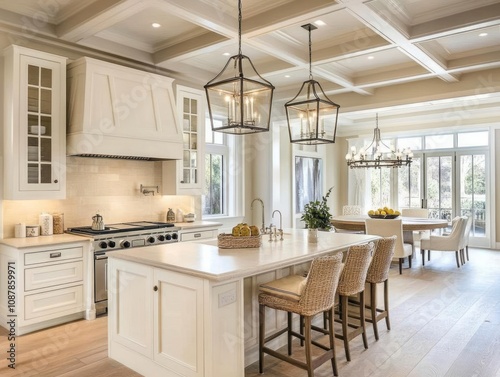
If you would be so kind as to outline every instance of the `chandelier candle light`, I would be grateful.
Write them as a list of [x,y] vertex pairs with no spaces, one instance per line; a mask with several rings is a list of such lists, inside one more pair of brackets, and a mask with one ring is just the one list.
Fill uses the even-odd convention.
[[312,70],[312,54],[311,31],[318,28],[311,24],[301,26],[309,32],[309,79],[303,83],[297,95],[285,105],[291,143],[310,145],[334,143],[335,139],[338,117],[339,105],[333,102],[327,97],[319,83],[313,79]]
[[204,86],[207,98],[212,130],[232,134],[243,134],[269,131],[271,108],[274,86],[258,74],[250,58],[242,54],[241,45],[241,23],[242,19],[241,10],[241,0],[238,0],[238,54],[230,57],[222,71],[213,79]]
[[373,168],[390,167],[397,168],[403,166],[408,166],[412,163],[413,154],[410,148],[400,149],[395,149],[394,146],[389,147],[381,141],[380,131],[378,125],[378,114],[376,114],[376,127],[374,131],[374,137],[371,143],[366,147],[361,148],[358,153],[355,146],[351,147],[351,152],[346,155],[347,165],[352,168]]

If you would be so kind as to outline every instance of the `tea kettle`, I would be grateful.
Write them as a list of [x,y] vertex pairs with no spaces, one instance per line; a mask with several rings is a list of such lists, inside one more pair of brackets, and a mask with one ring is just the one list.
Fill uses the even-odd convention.
[[92,223],[92,227],[91,225],[92,230],[103,230],[105,229],[105,225],[103,219],[103,218],[100,214],[96,214],[96,215],[92,217],[93,222]]

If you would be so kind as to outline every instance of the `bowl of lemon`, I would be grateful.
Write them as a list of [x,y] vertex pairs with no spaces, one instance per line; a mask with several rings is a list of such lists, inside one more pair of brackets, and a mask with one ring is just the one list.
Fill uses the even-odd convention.
[[389,219],[394,219],[400,216],[401,213],[398,211],[388,207],[382,207],[384,208],[379,208],[375,210],[372,210],[368,211],[368,215],[370,218]]

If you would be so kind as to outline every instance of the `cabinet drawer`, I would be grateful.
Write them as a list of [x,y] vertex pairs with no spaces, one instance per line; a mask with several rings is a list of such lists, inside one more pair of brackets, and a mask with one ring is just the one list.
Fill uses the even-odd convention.
[[74,282],[83,281],[83,261],[73,262],[25,269],[25,291],[27,291]]
[[180,238],[181,242],[185,241],[189,241],[214,238],[218,235],[216,230],[202,230],[204,231],[193,232],[181,233]]
[[25,265],[30,265],[34,264],[50,262],[54,262],[64,260],[74,259],[83,257],[83,247],[75,247],[69,248],[44,251],[29,253],[25,253]]
[[58,314],[64,315],[78,312],[83,309],[83,285],[78,285],[78,286],[55,290],[48,292],[30,295],[26,295],[24,299],[25,307],[24,315],[26,320],[52,315],[55,319]]

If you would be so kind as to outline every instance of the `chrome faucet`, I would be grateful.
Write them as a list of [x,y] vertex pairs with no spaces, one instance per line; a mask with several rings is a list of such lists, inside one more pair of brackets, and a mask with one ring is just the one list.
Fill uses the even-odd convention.
[[[280,240],[282,241],[284,239],[283,236],[282,219],[282,213],[278,210],[274,210],[272,214],[272,218],[274,218],[274,214],[277,212],[279,213],[280,217],[280,226],[278,230],[278,231],[280,234]],[[277,234],[275,234],[275,240],[277,240]]]
[[261,203],[262,209],[262,226],[260,230],[262,234],[266,234],[265,220],[264,215],[264,205],[263,201],[259,198],[256,198],[252,200],[251,205],[251,210],[253,210],[253,204],[255,201],[259,201]]

